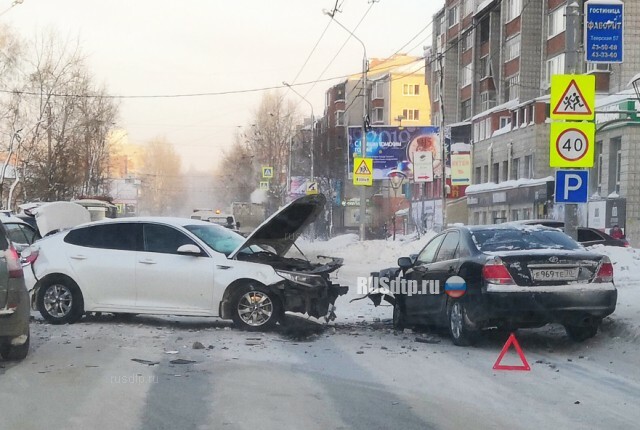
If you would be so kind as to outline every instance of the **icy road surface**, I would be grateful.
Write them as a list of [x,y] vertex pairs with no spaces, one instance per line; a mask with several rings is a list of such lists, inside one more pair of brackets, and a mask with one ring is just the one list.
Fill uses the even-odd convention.
[[[270,333],[246,333],[233,329],[225,322],[205,319],[137,317],[125,322],[108,315],[86,317],[81,323],[68,326],[53,326],[43,323],[37,315],[32,325],[32,351],[23,363],[0,362],[0,430],[9,429],[235,429],[444,429],[637,428],[640,417],[640,275],[633,273],[640,256],[633,250],[602,248],[614,260],[619,287],[619,307],[595,338],[579,345],[568,340],[561,326],[551,326],[536,330],[518,330],[517,337],[531,366],[530,373],[491,370],[507,336],[489,332],[474,348],[456,348],[446,336],[435,333],[395,333],[390,326],[391,307],[375,308],[366,301],[348,302],[355,294],[338,299],[338,321],[328,326],[290,316],[288,325]],[[339,274],[341,281],[354,285],[355,277],[392,264],[397,257],[418,250],[426,240],[396,244],[380,241],[359,244],[346,236],[327,243],[302,243],[304,252],[342,256],[347,259]],[[505,359],[506,364],[518,364],[515,352]],[[358,261],[368,255],[374,261]]]

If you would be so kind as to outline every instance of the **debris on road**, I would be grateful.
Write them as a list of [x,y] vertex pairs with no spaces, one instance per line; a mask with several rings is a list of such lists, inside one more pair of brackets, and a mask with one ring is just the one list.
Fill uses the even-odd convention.
[[201,342],[197,341],[193,343],[192,348],[193,349],[205,349],[205,347]]
[[193,360],[181,359],[170,360],[170,364],[192,364],[197,362]]
[[136,362],[143,364],[150,365],[148,366],[153,366],[161,363],[157,361],[154,361],[146,360],[142,359],[134,358],[130,360]]
[[437,344],[441,342],[441,340],[439,339],[428,337],[416,337],[415,340],[415,342],[431,344]]

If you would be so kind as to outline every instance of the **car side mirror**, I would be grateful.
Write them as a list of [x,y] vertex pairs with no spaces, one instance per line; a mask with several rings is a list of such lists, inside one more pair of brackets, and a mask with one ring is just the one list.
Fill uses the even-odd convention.
[[397,262],[398,266],[403,270],[412,267],[413,263],[410,257],[400,257]]
[[200,256],[202,253],[201,249],[197,246],[192,244],[186,244],[181,246],[177,249],[177,253],[183,255],[185,255]]

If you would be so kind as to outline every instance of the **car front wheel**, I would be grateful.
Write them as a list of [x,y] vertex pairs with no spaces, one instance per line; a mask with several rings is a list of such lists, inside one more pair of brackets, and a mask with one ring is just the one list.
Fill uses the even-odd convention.
[[38,310],[44,319],[52,324],[62,324],[73,323],[79,320],[82,316],[84,311],[83,299],[79,288],[71,279],[59,278],[48,280],[39,290],[37,298],[37,306]]
[[448,305],[448,321],[449,331],[454,344],[458,346],[468,346],[473,344],[477,340],[478,332],[471,327],[464,304],[459,300],[455,300]]
[[232,302],[233,309],[232,318],[236,326],[244,330],[251,331],[263,331],[271,329],[275,326],[282,314],[282,308],[280,300],[275,294],[265,287],[261,285],[250,284],[237,289]]

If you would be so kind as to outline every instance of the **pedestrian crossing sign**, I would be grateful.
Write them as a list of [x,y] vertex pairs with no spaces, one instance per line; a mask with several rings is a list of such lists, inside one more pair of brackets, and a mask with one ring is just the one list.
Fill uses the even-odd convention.
[[270,179],[273,178],[273,167],[263,166],[262,169],[262,177],[266,179]]
[[593,120],[595,115],[595,75],[553,75],[551,79],[551,110],[550,115],[552,120]]
[[260,184],[260,189],[263,190],[268,190],[269,188],[269,182],[267,181],[261,181]]
[[356,186],[373,186],[373,158],[354,158],[353,184]]
[[318,186],[317,182],[313,181],[314,182],[308,182],[307,185],[306,190],[306,194],[309,195],[318,194]]

